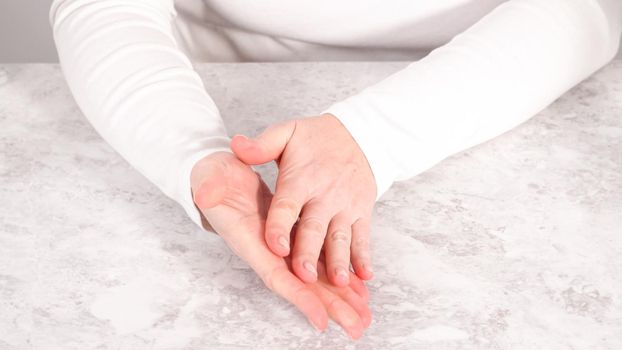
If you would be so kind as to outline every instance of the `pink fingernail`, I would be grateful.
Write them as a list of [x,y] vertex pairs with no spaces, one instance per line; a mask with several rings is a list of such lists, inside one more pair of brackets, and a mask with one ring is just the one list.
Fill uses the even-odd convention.
[[340,267],[339,267],[335,269],[335,273],[337,277],[345,281],[348,281],[348,274],[344,268]]
[[289,243],[285,236],[279,236],[278,241],[281,246],[287,251],[289,251]]
[[316,325],[314,321],[309,318],[308,320],[316,331],[321,332],[323,331]]
[[309,262],[307,261],[303,263],[303,267],[310,272],[315,276],[317,276],[317,272],[316,268]]
[[238,134],[240,135],[235,135],[238,137],[242,139],[243,140],[242,143],[241,147],[246,149],[252,147],[252,140],[246,136],[244,135]]

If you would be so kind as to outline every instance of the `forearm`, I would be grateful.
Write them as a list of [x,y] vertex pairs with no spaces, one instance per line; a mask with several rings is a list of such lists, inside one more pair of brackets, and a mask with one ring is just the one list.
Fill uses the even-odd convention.
[[177,47],[171,28],[171,22],[175,14],[172,0],[57,0],[52,5],[50,18],[62,68],[75,99],[85,116],[106,141],[132,165],[170,197],[179,202],[195,222],[200,225],[200,216],[192,201],[190,186],[190,171],[197,160],[216,151],[228,149],[228,138],[217,108],[205,91],[201,80],[188,59]]
[[555,0],[514,0],[501,5],[475,25],[426,57],[356,95],[334,105],[325,111],[338,117],[353,135],[367,157],[376,178],[379,196],[396,180],[409,178],[425,170],[451,154],[485,141],[506,131],[533,116],[566,91],[607,63],[617,52],[622,21],[622,7],[619,1]]

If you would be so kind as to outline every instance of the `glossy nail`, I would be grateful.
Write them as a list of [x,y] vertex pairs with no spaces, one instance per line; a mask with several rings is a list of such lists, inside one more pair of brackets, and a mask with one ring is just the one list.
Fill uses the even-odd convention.
[[289,251],[289,243],[286,237],[284,236],[279,236],[278,241],[279,245],[280,245],[287,251]]
[[337,278],[342,280],[343,281],[347,282],[349,280],[349,276],[347,272],[344,268],[340,267],[339,267],[335,269],[335,274]]
[[315,276],[317,276],[317,271],[315,267],[309,262],[307,261],[303,263],[303,267],[308,271],[312,273]]

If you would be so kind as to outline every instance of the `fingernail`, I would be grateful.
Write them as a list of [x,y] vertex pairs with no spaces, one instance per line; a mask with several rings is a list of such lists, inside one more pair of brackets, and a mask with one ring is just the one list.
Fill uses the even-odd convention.
[[308,319],[309,323],[311,323],[311,324],[316,331],[321,332],[321,329],[315,324],[316,323],[312,321],[314,320]]
[[309,262],[307,261],[303,263],[303,267],[310,272],[315,276],[317,276],[317,271],[315,267]]
[[251,140],[246,136],[241,134],[236,135],[236,136],[244,140],[241,146],[244,148],[247,148],[253,146],[250,143]]
[[344,268],[340,267],[339,267],[335,269],[335,273],[337,277],[345,281],[348,281],[348,274]]
[[279,236],[278,241],[279,244],[287,251],[289,251],[289,243],[285,236]]

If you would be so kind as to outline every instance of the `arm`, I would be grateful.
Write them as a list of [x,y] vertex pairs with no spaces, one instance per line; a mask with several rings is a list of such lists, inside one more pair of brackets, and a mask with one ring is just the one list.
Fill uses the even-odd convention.
[[614,57],[618,49],[622,27],[622,3],[618,0],[512,0],[501,5],[469,29],[426,57],[356,95],[335,104],[325,111],[337,117],[343,123],[362,149],[370,165],[376,181],[378,198],[390,187],[393,181],[407,179],[427,169],[451,154],[483,142],[504,132],[530,118],[572,87],[601,67]]
[[201,215],[193,201],[192,188],[197,192],[195,197],[209,222],[237,255],[249,264],[269,288],[296,306],[317,328],[326,329],[329,316],[341,325],[351,337],[358,339],[372,318],[367,305],[368,296],[365,286],[353,276],[350,285],[337,289],[321,280],[314,284],[304,284],[291,273],[285,260],[272,254],[263,241],[264,196],[272,195],[249,166],[243,166],[229,151],[229,141],[215,105],[205,91],[200,79],[185,56],[177,49],[170,25],[174,11],[173,0],[55,0],[52,6],[50,17],[62,67],[71,90],[80,108],[99,133],[127,160],[165,193],[180,203],[194,222],[201,226]]
[[86,117],[103,138],[132,165],[167,195],[181,204],[193,221],[202,227],[200,212],[194,205],[191,193],[190,178],[191,169],[198,160],[217,151],[227,151],[229,140],[217,108],[205,91],[201,80],[188,59],[177,47],[171,27],[175,12],[172,0],[55,0],[51,7],[50,18],[63,72],[76,101]]
[[[456,152],[489,139],[519,124],[545,107],[564,92],[602,66],[616,54],[622,23],[622,3],[618,0],[512,0],[501,5],[475,25],[426,57],[356,95],[333,105],[319,117],[293,120],[271,126],[255,138],[233,137],[231,146],[237,157],[247,164],[259,164],[277,160],[279,167],[276,189],[266,220],[265,242],[276,255],[292,255],[292,268],[303,281],[314,282],[318,276],[314,265],[324,248],[330,278],[335,285],[345,285],[348,280],[345,273],[349,260],[360,279],[370,279],[373,275],[369,245],[370,220],[374,201],[389,188],[393,181],[409,178]],[[288,240],[293,227],[296,233],[296,239],[292,249]]]

